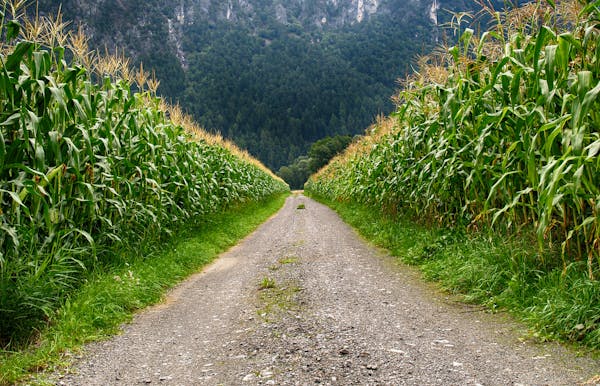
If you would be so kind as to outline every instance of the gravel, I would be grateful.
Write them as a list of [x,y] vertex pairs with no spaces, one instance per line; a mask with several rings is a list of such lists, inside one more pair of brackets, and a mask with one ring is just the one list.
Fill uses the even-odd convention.
[[328,208],[301,195],[293,195],[280,212],[237,246],[221,256],[217,261],[176,288],[163,303],[138,314],[130,324],[123,326],[123,333],[107,341],[89,345],[82,356],[65,373],[53,375],[51,383],[66,385],[438,385],[572,385],[585,382],[600,373],[600,364],[591,358],[579,356],[559,345],[534,343],[526,338],[526,330],[505,315],[487,313],[476,307],[459,303],[421,280],[418,273],[363,241]]

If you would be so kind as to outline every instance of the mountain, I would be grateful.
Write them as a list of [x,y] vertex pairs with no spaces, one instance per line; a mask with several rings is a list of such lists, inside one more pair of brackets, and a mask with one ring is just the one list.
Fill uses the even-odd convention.
[[39,14],[54,14],[60,5],[65,18],[84,27],[93,48],[112,51],[119,46],[136,64],[142,60],[146,68],[153,68],[161,82],[159,92],[168,99],[178,103],[208,130],[218,131],[249,151],[274,170],[306,153],[311,143],[326,136],[361,133],[380,114],[388,114],[393,108],[390,98],[396,87],[396,80],[412,69],[416,55],[427,52],[444,37],[440,24],[449,21],[452,15],[445,10],[466,10],[475,7],[469,0],[180,0],[170,2],[155,0],[138,1],[130,0],[39,0]]

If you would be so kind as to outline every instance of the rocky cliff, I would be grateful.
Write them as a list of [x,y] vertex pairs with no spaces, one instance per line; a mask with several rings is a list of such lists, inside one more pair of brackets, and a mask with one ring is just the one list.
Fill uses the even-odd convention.
[[142,2],[127,0],[39,0],[39,8],[42,14],[52,14],[61,6],[66,19],[83,26],[95,45],[112,47],[118,46],[127,48],[130,55],[137,56],[153,48],[157,42],[168,46],[170,52],[176,53],[185,67],[185,53],[183,48],[182,39],[188,27],[203,23],[213,24],[224,22],[258,33],[267,26],[276,23],[287,26],[295,26],[302,30],[334,30],[370,21],[376,15],[392,15],[397,22],[407,24],[428,21],[435,25],[438,20],[439,9],[464,9],[468,7],[465,0],[225,0],[181,0],[169,1],[149,0]]

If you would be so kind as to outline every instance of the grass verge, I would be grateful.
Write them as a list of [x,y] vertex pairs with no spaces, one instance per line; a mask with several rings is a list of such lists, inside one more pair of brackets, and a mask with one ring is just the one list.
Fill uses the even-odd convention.
[[482,304],[492,310],[501,309],[507,310],[527,322],[531,329],[532,338],[543,340],[559,340],[575,343],[581,348],[600,354],[600,282],[588,280],[585,261],[573,263],[563,269],[559,253],[548,253],[540,258],[535,241],[535,236],[525,231],[517,235],[510,236],[488,232],[468,233],[464,230],[425,226],[401,217],[391,218],[372,208],[360,204],[335,202],[317,197],[312,197],[332,208],[364,237],[378,246],[385,248],[405,263],[418,266],[427,279],[439,282],[445,290],[464,296],[465,301]]
[[120,324],[130,320],[136,311],[160,301],[167,290],[213,260],[221,253],[250,233],[282,207],[288,194],[283,194],[258,202],[251,202],[202,218],[196,227],[182,231],[158,253],[108,271],[94,274],[78,292],[64,303],[49,321],[49,327],[42,331],[34,343],[17,352],[0,351],[0,386],[21,382],[36,383],[39,372],[50,371],[68,363],[70,356],[88,342],[104,339],[118,332]]

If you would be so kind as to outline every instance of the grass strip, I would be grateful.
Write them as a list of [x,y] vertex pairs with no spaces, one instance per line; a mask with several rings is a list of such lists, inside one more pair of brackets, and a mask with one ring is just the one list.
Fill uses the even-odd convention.
[[542,341],[553,340],[575,343],[578,348],[598,354],[600,347],[600,282],[591,280],[587,276],[585,260],[572,263],[563,271],[559,251],[549,252],[541,257],[536,247],[534,230],[510,236],[485,232],[468,233],[464,230],[421,225],[410,219],[383,215],[380,211],[361,204],[333,201],[317,197],[312,197],[336,210],[344,221],[351,225],[364,237],[380,247],[385,248],[405,263],[417,266],[423,273],[426,279],[439,282],[444,289],[455,294],[462,294],[466,302],[482,304],[492,310],[506,310],[526,322],[531,332],[531,338]]
[[76,294],[65,302],[51,319],[48,328],[40,332],[37,340],[24,350],[16,352],[0,351],[0,386],[21,382],[41,383],[40,374],[68,364],[72,352],[77,352],[85,343],[104,339],[119,332],[119,325],[130,320],[136,311],[160,301],[167,290],[200,269],[254,230],[282,207],[288,194],[282,194],[257,202],[249,202],[206,217],[200,220],[197,227],[180,231],[160,252],[107,271],[94,273]]

